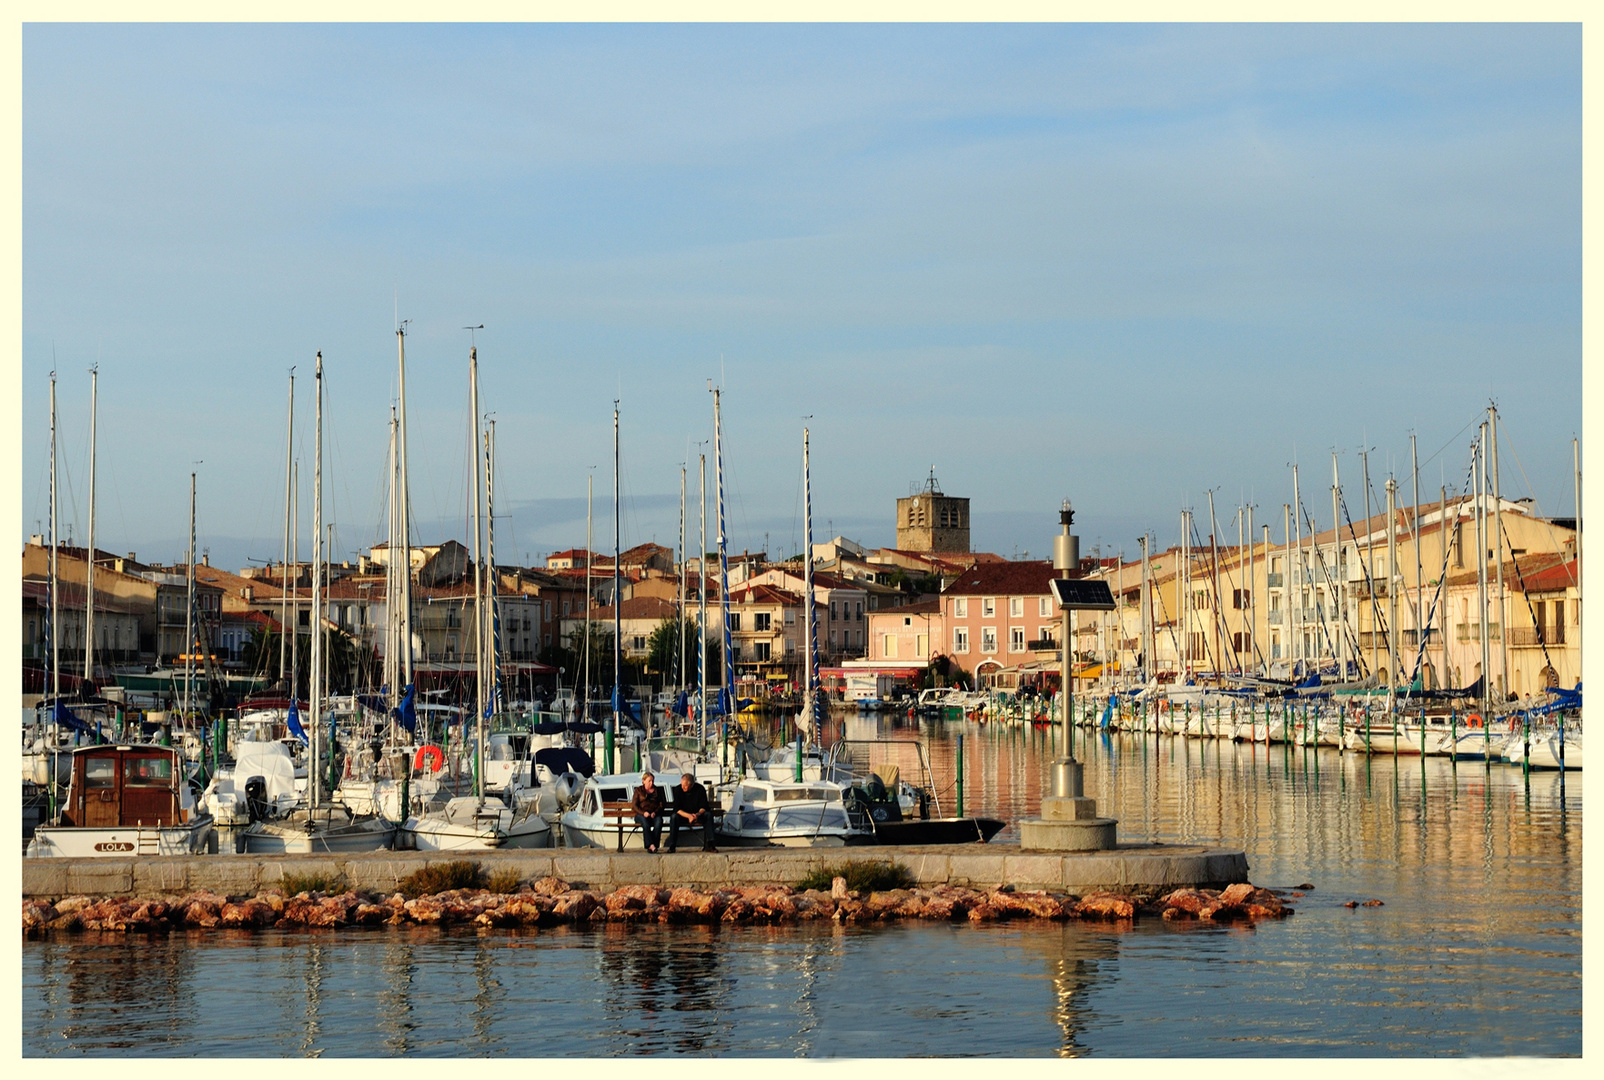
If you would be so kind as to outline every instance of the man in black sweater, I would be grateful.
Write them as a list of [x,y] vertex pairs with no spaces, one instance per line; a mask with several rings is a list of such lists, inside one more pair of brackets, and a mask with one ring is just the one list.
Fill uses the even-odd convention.
[[703,827],[704,851],[714,851],[712,828],[712,816],[704,789],[697,783],[689,771],[681,774],[681,782],[675,792],[674,811],[670,820],[669,838],[666,850],[673,853],[676,849],[678,833],[682,827],[689,829],[699,824]]

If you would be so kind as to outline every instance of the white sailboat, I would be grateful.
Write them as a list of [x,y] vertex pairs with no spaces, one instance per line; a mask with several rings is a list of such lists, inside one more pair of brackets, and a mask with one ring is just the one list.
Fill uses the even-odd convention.
[[480,509],[485,508],[493,457],[487,442],[481,463],[476,345],[470,347],[470,391],[474,452],[473,556],[475,571],[476,744],[473,793],[429,803],[422,812],[407,817],[398,839],[403,847],[435,851],[549,847],[551,842],[551,825],[540,815],[538,800],[519,800],[515,790],[508,792],[508,801],[486,796],[486,718],[497,703],[492,612],[485,590],[495,588],[495,568],[486,564]]
[[396,829],[393,823],[376,815],[355,813],[342,802],[321,800],[320,749],[324,739],[324,712],[325,706],[322,593],[323,562],[322,497],[322,438],[323,365],[320,351],[316,358],[316,421],[314,451],[314,491],[313,514],[314,552],[312,583],[312,636],[309,723],[310,759],[306,800],[283,818],[253,822],[241,835],[243,850],[252,854],[362,852],[390,847]]

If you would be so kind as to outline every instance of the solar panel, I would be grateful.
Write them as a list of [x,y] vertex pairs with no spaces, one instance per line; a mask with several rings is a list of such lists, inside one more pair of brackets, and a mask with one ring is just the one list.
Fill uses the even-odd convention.
[[1054,579],[1049,582],[1060,609],[1079,610],[1115,610],[1115,603],[1109,586],[1105,581],[1078,579]]

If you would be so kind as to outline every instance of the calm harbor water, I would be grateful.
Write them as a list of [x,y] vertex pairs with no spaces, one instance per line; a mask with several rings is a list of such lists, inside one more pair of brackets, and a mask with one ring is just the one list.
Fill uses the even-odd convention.
[[[1132,927],[1046,924],[564,929],[531,933],[427,930],[176,934],[140,943],[93,936],[23,943],[23,1044],[26,1055],[611,1056],[615,1054],[887,1057],[923,1055],[1078,1056],[1432,1056],[1573,1055],[1581,1053],[1581,778],[1433,759],[1378,757],[1156,736],[1077,737],[1076,751],[1103,814],[1119,818],[1121,840],[1211,841],[1245,848],[1254,883],[1280,887],[1314,884],[1290,920],[1251,927],[1145,921]],[[924,727],[944,808],[952,809],[956,735],[965,735],[965,811],[1016,820],[1034,810],[1055,744],[1046,732],[948,722]],[[869,737],[878,722],[849,719],[830,734]],[[879,720],[879,735],[914,738],[920,728]],[[1375,898],[1383,907],[1347,909],[1342,902]]]

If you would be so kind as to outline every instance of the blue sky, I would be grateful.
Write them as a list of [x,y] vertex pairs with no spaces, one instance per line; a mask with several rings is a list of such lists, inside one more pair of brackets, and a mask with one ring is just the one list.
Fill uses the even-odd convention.
[[498,419],[497,557],[514,560],[584,543],[585,476],[595,465],[598,547],[611,546],[611,402],[622,396],[624,542],[676,542],[680,467],[712,433],[708,378],[723,381],[731,546],[789,554],[801,543],[801,426],[811,414],[815,533],[891,543],[894,499],[933,469],[947,492],[971,497],[976,548],[1045,555],[1062,497],[1074,499],[1082,545],[1134,553],[1142,530],[1174,543],[1179,509],[1215,499],[1224,540],[1244,499],[1278,539],[1294,459],[1305,467],[1307,508],[1327,527],[1332,449],[1356,506],[1361,445],[1377,492],[1391,468],[1410,495],[1408,433],[1418,433],[1423,493],[1462,483],[1472,425],[1490,398],[1501,406],[1504,493],[1571,513],[1571,439],[1581,424],[1581,35],[1578,26],[28,26],[23,30],[23,532],[48,518],[48,370],[59,369],[63,531],[81,540],[87,519],[88,366],[101,365],[97,544],[159,560],[183,557],[189,469],[200,472],[200,543],[230,568],[280,552],[287,373],[296,364],[302,536],[310,536],[312,355],[321,348],[327,368],[325,492],[341,558],[382,538],[388,414],[395,392],[394,317],[410,319],[408,393],[413,509],[423,540],[467,536],[467,324],[479,324],[482,409]]

